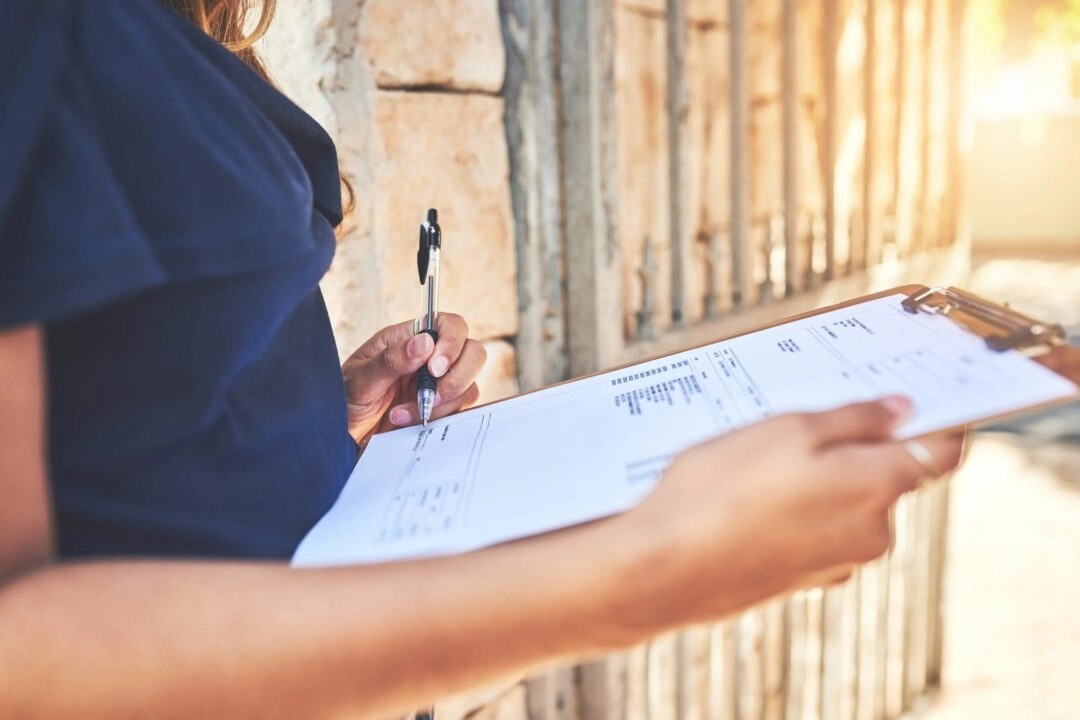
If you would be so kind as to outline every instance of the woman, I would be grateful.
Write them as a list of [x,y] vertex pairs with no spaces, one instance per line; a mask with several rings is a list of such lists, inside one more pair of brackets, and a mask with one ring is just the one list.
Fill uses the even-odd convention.
[[[342,212],[335,150],[325,132],[267,83],[243,33],[245,0],[79,2],[75,0],[0,3],[0,103],[0,428],[0,717],[388,717],[440,696],[543,663],[621,648],[673,627],[723,617],[780,592],[836,580],[888,548],[888,508],[926,473],[890,436],[910,408],[900,397],[815,415],[782,417],[697,447],[674,460],[656,493],[620,517],[467,555],[356,568],[292,571],[284,564],[301,536],[333,502],[367,437],[380,428],[417,421],[407,382],[424,362],[440,378],[441,415],[474,403],[483,352],[459,317],[444,314],[438,344],[399,325],[380,331],[340,368],[317,282],[328,266]],[[959,440],[926,442],[942,471],[957,463]],[[271,10],[266,6],[255,31],[264,32]]]

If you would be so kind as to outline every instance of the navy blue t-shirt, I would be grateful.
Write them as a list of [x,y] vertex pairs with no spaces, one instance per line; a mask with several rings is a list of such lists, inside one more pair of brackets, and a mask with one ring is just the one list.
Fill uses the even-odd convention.
[[47,357],[49,473],[62,556],[136,555],[285,558],[336,497],[356,459],[356,445],[348,434],[343,383],[326,309],[317,286],[335,251],[333,225],[340,221],[340,194],[334,145],[318,124],[202,32],[154,1],[0,0],[0,237],[0,329],[38,323],[44,330]]

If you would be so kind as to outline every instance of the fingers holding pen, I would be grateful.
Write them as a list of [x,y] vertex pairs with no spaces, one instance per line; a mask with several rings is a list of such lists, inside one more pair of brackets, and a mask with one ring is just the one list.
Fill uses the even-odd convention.
[[469,326],[462,316],[452,313],[440,313],[436,320],[436,328],[438,335],[438,340],[428,363],[428,368],[434,377],[441,378],[454,366],[458,363],[468,341]]
[[[472,406],[476,403],[479,397],[479,392],[476,381],[487,359],[487,351],[481,342],[471,339],[465,339],[454,361],[437,382],[436,403],[431,419],[441,418]],[[392,424],[398,426],[412,425],[420,422],[419,412],[415,402],[407,402],[398,405],[391,410],[390,419]],[[440,344],[443,336],[440,332]],[[435,355],[439,354],[436,348]]]
[[[469,408],[476,404],[479,398],[479,389],[477,384],[473,383],[466,390],[456,397],[444,402],[441,397],[437,397],[437,403],[433,410],[430,420],[434,421]],[[398,405],[391,410],[390,417],[392,425],[402,427],[420,424],[419,410],[416,403]]]

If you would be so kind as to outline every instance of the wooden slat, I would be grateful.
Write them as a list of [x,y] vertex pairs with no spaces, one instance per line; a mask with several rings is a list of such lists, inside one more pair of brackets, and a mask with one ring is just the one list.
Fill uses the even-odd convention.
[[677,720],[677,699],[678,691],[676,674],[677,654],[676,637],[672,633],[657,638],[649,643],[646,685],[646,705],[649,720]]
[[908,255],[910,251],[910,209],[907,204],[903,159],[907,129],[905,120],[907,112],[908,99],[906,90],[909,59],[907,33],[906,29],[908,0],[894,0],[896,20],[896,48],[897,52],[895,82],[893,90],[895,100],[894,135],[894,143],[890,159],[893,172],[893,195],[892,199],[894,235],[898,250],[901,255]]
[[751,301],[750,285],[752,281],[752,260],[750,256],[751,238],[749,196],[750,173],[748,156],[749,138],[749,115],[750,107],[747,50],[748,34],[747,9],[743,0],[729,0],[730,69],[731,167],[731,215],[732,249],[731,256],[732,304],[737,308]]
[[786,691],[784,701],[784,720],[801,720],[803,716],[804,694],[806,679],[807,627],[806,604],[806,593],[797,592],[786,600],[784,610],[786,618],[787,631],[786,667],[785,671],[786,683]]
[[677,661],[676,674],[677,693],[675,715],[678,720],[707,720],[708,698],[708,676],[707,672],[709,641],[707,629],[694,627],[680,633],[676,642]]
[[616,184],[614,123],[613,4],[609,2],[562,2],[557,5],[562,138],[561,149],[567,304],[574,309],[568,316],[569,374],[576,376],[616,364],[612,361],[622,348],[621,275],[615,213]]
[[577,701],[576,667],[568,666],[549,671],[527,682],[527,707],[530,720],[576,720],[579,716]]
[[841,643],[841,693],[838,720],[854,720],[857,708],[858,691],[860,603],[860,586],[858,570],[841,589],[843,600],[843,619]]
[[858,611],[856,686],[854,692],[854,708],[853,717],[857,720],[872,720],[873,700],[876,683],[876,652],[878,636],[876,622],[880,599],[878,593],[878,563],[873,563],[860,569],[856,581],[859,586]]
[[822,716],[824,662],[826,649],[825,604],[825,594],[823,590],[816,590],[809,593],[806,609],[807,623],[807,641],[805,659],[806,674],[803,697],[804,701],[803,717],[809,720],[825,720]]
[[831,280],[841,274],[837,262],[836,242],[837,238],[836,186],[837,134],[837,61],[839,26],[838,0],[823,0],[823,25],[822,42],[824,82],[824,128],[822,144],[822,155],[824,166],[824,210],[826,262],[824,274],[826,281]]
[[842,588],[828,588],[824,594],[823,630],[824,646],[822,654],[820,716],[824,720],[841,720],[841,701],[843,690],[843,642],[844,600]]
[[877,4],[879,0],[866,0],[866,44],[864,70],[863,110],[865,118],[865,129],[862,204],[863,268],[881,262],[882,252],[881,247],[882,239],[877,194],[877,114],[878,100],[876,96],[877,78]]
[[948,164],[948,180],[946,189],[947,205],[947,217],[944,225],[947,243],[969,242],[968,234],[965,230],[966,206],[966,174],[960,139],[965,111],[963,100],[966,90],[964,64],[966,43],[964,29],[968,0],[950,0],[949,47],[949,96],[948,129],[946,145],[946,160]]
[[563,289],[559,147],[558,89],[555,78],[556,62],[554,37],[555,21],[551,5],[543,0],[499,0],[500,16],[506,43],[507,62],[504,89],[510,168],[510,189],[515,225],[519,310],[519,328],[516,340],[518,376],[522,390],[529,390],[567,378],[567,354]]
[[911,628],[911,645],[908,664],[908,693],[912,700],[923,694],[926,688],[926,676],[929,601],[931,518],[930,498],[926,492],[921,491],[913,498],[915,502],[914,545],[915,550],[914,565],[915,586],[909,591],[913,601],[913,608],[910,620]]
[[921,591],[919,555],[923,548],[919,532],[920,498],[916,495],[910,495],[904,498],[905,512],[905,531],[907,539],[905,546],[904,582],[903,643],[901,682],[900,686],[901,704],[900,708],[903,713],[911,708],[916,695],[917,673],[915,666],[918,661],[920,626],[919,596]]
[[785,295],[790,296],[802,289],[804,277],[803,268],[811,259],[800,257],[799,228],[799,191],[798,184],[800,160],[800,149],[798,119],[800,96],[797,67],[798,57],[798,0],[783,0],[781,26],[782,59],[781,64],[783,171],[783,217],[785,260]]
[[689,259],[689,238],[685,227],[687,214],[684,200],[686,187],[685,157],[687,149],[687,128],[689,113],[689,104],[685,73],[687,21],[686,16],[686,0],[666,0],[667,56],[667,86],[669,165],[669,218],[671,253],[671,303],[672,323],[677,326],[683,322],[685,315],[685,269]]
[[763,702],[762,719],[767,720],[783,720],[785,713],[785,697],[788,691],[788,651],[790,642],[786,604],[783,600],[774,600],[763,608],[764,626],[763,649]]
[[764,666],[763,647],[764,631],[761,609],[754,609],[743,614],[738,622],[739,633],[738,656],[738,710],[737,717],[741,720],[761,720],[763,712],[764,682]]
[[[647,683],[648,673],[648,644],[637,647],[627,654],[626,720],[649,720]],[[610,720],[624,720],[613,713],[609,713]]]
[[738,628],[736,622],[733,621],[714,626],[710,631],[709,664],[709,705],[708,717],[712,720],[737,720],[738,681],[737,654]]
[[921,55],[921,69],[922,73],[921,90],[919,101],[919,114],[921,149],[919,192],[917,198],[916,246],[919,251],[924,251],[933,246],[935,231],[932,220],[929,186],[930,164],[932,160],[930,152],[930,139],[932,119],[931,106],[933,77],[938,68],[933,68],[933,46],[935,15],[933,6],[934,0],[923,0],[922,6],[923,20],[923,27]]
[[927,686],[936,689],[941,683],[943,640],[943,587],[945,564],[947,553],[947,533],[950,493],[949,481],[940,481],[933,484],[928,490],[932,502],[928,596],[928,619],[927,642],[926,678]]
[[875,628],[877,635],[874,650],[874,677],[870,714],[872,720],[885,720],[887,713],[886,701],[888,678],[888,664],[890,643],[889,632],[890,600],[891,552],[876,564],[877,582],[877,604],[875,616]]
[[603,659],[582,664],[577,670],[578,695],[577,700],[577,716],[574,720],[646,720],[644,713],[635,717],[630,708],[630,687],[633,680],[630,676],[630,662],[631,652],[610,655]]
[[897,717],[903,710],[903,689],[905,685],[904,662],[906,658],[906,615],[908,611],[907,594],[909,585],[907,568],[910,555],[909,543],[910,539],[909,519],[910,507],[907,499],[901,499],[894,511],[894,548],[890,556],[889,601],[889,613],[887,629],[888,641],[888,654],[885,683],[885,717]]

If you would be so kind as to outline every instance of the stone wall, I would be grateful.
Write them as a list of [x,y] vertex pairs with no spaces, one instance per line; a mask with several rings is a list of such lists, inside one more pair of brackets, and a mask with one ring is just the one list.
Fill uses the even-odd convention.
[[[505,87],[508,61],[499,14],[552,13],[555,4],[532,0],[293,0],[279,3],[279,16],[261,49],[282,88],[331,131],[356,190],[357,206],[324,287],[343,356],[381,326],[413,316],[417,297],[412,268],[417,224],[429,206],[439,207],[446,241],[442,309],[461,313],[489,350],[490,364],[481,389],[488,400],[517,391],[515,343],[525,351],[523,382],[529,387],[559,378],[566,361],[548,356],[545,372],[530,372],[540,347],[549,355],[565,356],[566,305],[545,296],[548,315],[537,324],[519,320],[543,294],[565,292],[566,247],[582,239],[567,237],[560,224],[565,188],[544,186],[517,167],[514,181],[536,196],[519,206],[516,229],[510,176],[513,153],[557,155],[564,148],[553,118],[559,103],[529,96],[546,137],[524,137],[523,148],[508,148],[504,94],[511,104],[511,136],[520,135],[515,78]],[[827,181],[831,174],[836,264],[853,268],[930,244],[945,213],[948,83],[924,83],[928,68],[948,65],[948,3],[941,0],[888,2],[797,2],[797,232],[814,271],[823,271]],[[672,326],[672,265],[666,0],[603,0],[613,6],[614,90],[613,128],[617,173],[617,226],[624,336],[634,338],[644,305],[660,333]],[[681,231],[689,240],[683,258],[684,322],[702,320],[715,267],[729,267],[732,218],[729,0],[687,0],[685,59],[686,109]],[[746,5],[749,113],[746,143],[750,285],[755,288],[784,258],[771,252],[783,231],[783,197],[781,0],[756,0]],[[827,127],[826,52],[828,42],[835,48],[834,117]],[[554,279],[545,288],[533,287],[527,269],[543,262]],[[558,175],[557,160],[533,162],[525,171]],[[557,93],[530,76],[528,93]],[[530,229],[538,217],[547,221],[545,240]],[[826,7],[834,13],[833,37],[826,37]],[[642,296],[648,273],[651,303]]]
[[415,269],[417,227],[429,207],[439,208],[444,237],[441,308],[467,317],[474,337],[484,341],[490,356],[480,384],[485,401],[517,392],[514,338],[517,328],[515,251],[509,189],[509,167],[501,97],[505,60],[496,0],[365,0],[292,0],[278,3],[277,19],[260,47],[269,69],[283,90],[328,129],[337,142],[342,165],[355,187],[357,207],[340,242],[335,262],[323,285],[343,358],[380,327],[413,317],[418,311],[419,295]]

